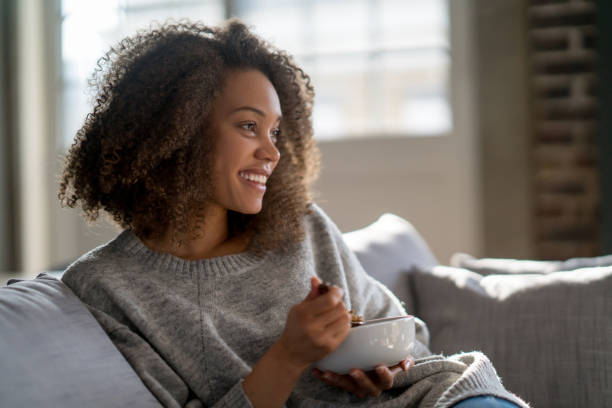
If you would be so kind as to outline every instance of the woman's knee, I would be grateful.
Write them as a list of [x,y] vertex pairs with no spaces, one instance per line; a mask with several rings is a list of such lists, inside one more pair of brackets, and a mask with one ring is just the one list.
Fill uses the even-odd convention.
[[471,397],[461,401],[453,406],[453,408],[518,408],[518,406],[511,402],[504,399],[493,396],[478,396],[474,397]]

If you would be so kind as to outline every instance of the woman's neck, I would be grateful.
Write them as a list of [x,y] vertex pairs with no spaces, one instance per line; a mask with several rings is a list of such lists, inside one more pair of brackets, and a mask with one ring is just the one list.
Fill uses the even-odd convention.
[[160,237],[153,239],[141,239],[146,246],[157,252],[167,253],[180,258],[190,260],[204,259],[239,253],[245,251],[248,243],[246,234],[241,234],[231,237],[229,233],[227,210],[220,210],[215,212],[209,211],[204,225],[195,239],[192,231],[181,233],[175,236],[174,230],[169,229]]

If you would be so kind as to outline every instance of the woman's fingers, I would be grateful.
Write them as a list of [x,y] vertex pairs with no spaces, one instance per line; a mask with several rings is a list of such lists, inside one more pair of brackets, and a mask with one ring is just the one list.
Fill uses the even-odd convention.
[[409,355],[408,357],[398,363],[398,364],[388,367],[390,371],[394,374],[396,374],[401,371],[406,371],[414,365],[415,361],[413,357]]
[[332,322],[322,327],[322,336],[327,339],[338,345],[345,339],[349,332],[350,328],[350,318],[346,312],[341,314]]
[[334,340],[340,343],[347,337],[349,333],[350,327],[349,319],[341,318],[335,323],[335,325],[329,329],[329,333]]
[[346,375],[341,375],[328,371],[324,372],[316,368],[313,368],[312,373],[318,378],[329,385],[344,389],[344,390],[352,393],[362,398],[366,394],[361,393],[357,385],[350,376]]
[[321,281],[318,277],[314,276],[310,278],[311,288],[311,289],[309,293],[306,298],[306,300],[310,300],[314,299],[318,296],[319,292],[318,286],[319,287],[321,283]]
[[[394,376],[396,372],[401,371],[401,368],[395,367],[389,368],[383,365],[380,365],[375,368],[374,372],[377,378],[376,381],[376,385],[381,389],[386,390],[392,388]],[[397,369],[398,371],[393,372]]]
[[339,321],[345,321],[346,325],[350,325],[350,316],[346,310],[344,304],[338,303],[334,308],[325,313],[321,314],[316,317],[325,328],[325,330],[331,329],[341,323]]
[[414,359],[411,355],[406,358],[399,363],[393,366],[389,367],[382,365],[376,366],[374,372],[377,377],[376,384],[382,389],[388,389],[392,388],[395,375],[400,372],[407,370],[414,365]]
[[375,382],[377,386],[384,390],[392,388],[395,375],[401,371],[405,371],[411,367],[414,363],[414,359],[412,356],[408,356],[406,359],[395,365],[390,367],[387,367],[383,365],[378,366],[373,370],[377,378]]
[[[355,382],[359,389],[367,395],[377,397],[381,394],[381,390],[362,370],[354,369],[349,372],[350,378]],[[358,392],[357,395],[361,397],[364,394],[360,395]]]
[[341,288],[337,287],[330,287],[327,293],[317,296],[316,298],[309,301],[309,306],[312,313],[316,316],[327,312],[335,307],[342,302],[344,294]]
[[409,355],[409,356],[398,364],[400,368],[404,371],[406,371],[413,366],[414,366],[415,362],[415,360],[413,356]]
[[380,365],[370,372],[366,373],[361,370],[355,369],[351,370],[348,375],[342,375],[327,371],[323,373],[320,369],[313,368],[312,373],[323,381],[330,385],[341,388],[362,398],[368,395],[376,397],[380,396],[381,391],[392,388],[395,375],[402,370],[405,371],[414,365],[414,358],[409,355],[406,359],[395,365],[390,367]]
[[343,375],[334,373],[330,371],[326,371],[324,372],[314,367],[311,373],[329,385],[341,388],[356,395],[360,398],[362,398],[370,394],[371,391],[363,387],[355,380],[353,376],[349,375]]

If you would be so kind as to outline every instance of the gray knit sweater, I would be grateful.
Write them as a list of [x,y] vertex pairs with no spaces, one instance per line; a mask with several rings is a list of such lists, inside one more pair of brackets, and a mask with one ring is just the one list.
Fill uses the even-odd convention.
[[[252,407],[243,391],[242,382],[260,358],[281,335],[290,308],[304,299],[309,291],[309,277],[315,275],[325,282],[330,282],[344,289],[346,307],[369,319],[405,313],[398,301],[384,286],[366,274],[353,253],[347,248],[338,229],[319,207],[313,205],[311,214],[305,216],[306,240],[260,257],[248,252],[209,259],[190,261],[150,250],[128,229],[110,242],[86,254],[68,268],[62,279],[88,307],[145,384],[165,407]],[[388,407],[446,407],[469,396],[483,394],[496,395],[513,401],[522,406],[527,406],[503,388],[490,362],[479,352],[448,357],[430,356],[425,344],[428,340],[426,327],[419,321],[416,355],[419,359],[413,368],[396,376],[394,387],[377,398],[360,399],[340,389],[326,385],[306,370],[286,403],[286,407],[352,407],[365,406]]]

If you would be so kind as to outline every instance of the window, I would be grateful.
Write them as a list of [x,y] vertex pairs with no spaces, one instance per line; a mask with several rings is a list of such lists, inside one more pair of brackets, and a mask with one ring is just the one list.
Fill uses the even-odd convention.
[[314,117],[315,134],[320,140],[354,137],[447,135],[452,129],[452,116],[449,101],[449,74],[450,68],[449,43],[448,0],[268,0],[199,0],[62,0],[63,122],[59,151],[66,150],[90,109],[90,104],[86,92],[86,82],[94,70],[96,61],[112,44],[142,28],[146,28],[151,21],[185,17],[216,25],[229,15],[235,15],[252,25],[257,33],[280,48],[288,51],[312,78],[316,92]]

